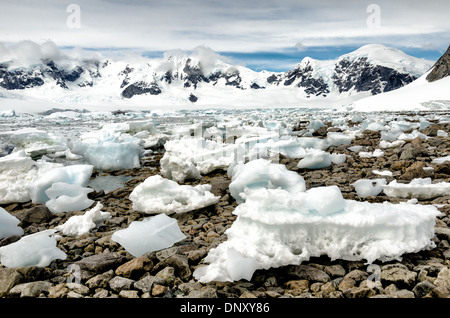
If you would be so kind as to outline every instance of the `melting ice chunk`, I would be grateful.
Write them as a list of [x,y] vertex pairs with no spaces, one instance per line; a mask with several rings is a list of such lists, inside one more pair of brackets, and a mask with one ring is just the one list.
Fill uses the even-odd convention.
[[121,245],[133,256],[138,257],[146,253],[163,249],[171,246],[178,241],[183,240],[186,236],[181,231],[176,220],[164,214],[160,214],[152,217],[145,218],[141,221],[135,221],[130,224],[128,228],[117,231],[112,235],[111,239]]
[[0,239],[13,235],[21,235],[24,233],[23,231],[18,225],[20,222],[17,218],[12,215],[2,208],[0,206]]
[[82,215],[76,215],[71,217],[62,225],[55,228],[56,230],[60,231],[65,235],[74,236],[78,236],[87,233],[91,230],[103,223],[105,221],[111,217],[110,213],[106,212],[102,212],[103,205],[99,202],[95,207],[86,212]]
[[207,184],[203,184],[195,186],[181,185],[174,181],[163,178],[159,174],[148,178],[134,189],[130,195],[130,199],[133,203],[133,209],[148,213],[181,213],[205,207],[217,203],[220,197],[210,193],[211,185]]
[[57,231],[53,229],[43,231],[22,237],[19,241],[10,244],[2,247],[0,247],[0,259],[2,264],[6,267],[16,267],[33,266],[44,267],[49,265],[53,260],[60,259],[64,260],[66,258],[66,254],[58,248],[56,238],[52,235]]
[[28,189],[33,203],[44,203],[50,199],[45,192],[48,189],[55,183],[60,182],[71,184],[80,185],[78,186],[86,187],[93,170],[93,165],[72,165],[70,166],[62,167],[54,169],[46,173],[40,177],[32,183],[28,185]]
[[360,179],[356,181],[353,185],[354,186],[358,196],[362,198],[368,197],[371,196],[376,196],[383,191],[383,186],[387,183],[386,179],[381,178],[379,179]]

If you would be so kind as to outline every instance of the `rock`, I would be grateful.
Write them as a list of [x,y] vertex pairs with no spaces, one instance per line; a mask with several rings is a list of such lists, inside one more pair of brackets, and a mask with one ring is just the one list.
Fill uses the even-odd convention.
[[211,286],[206,286],[198,290],[194,290],[189,293],[188,296],[185,297],[190,298],[218,298],[217,292],[215,288]]
[[41,224],[39,223],[48,222],[55,216],[45,205],[38,205],[31,208],[22,211],[18,213],[15,213],[15,216],[21,221],[21,225],[22,227],[26,227],[34,223]]
[[295,296],[297,296],[301,294],[309,291],[309,286],[310,284],[308,280],[292,280],[285,283],[285,287],[288,291],[287,292]]
[[88,287],[78,283],[66,283],[66,287],[71,291],[83,296],[88,294],[89,293],[89,289]]
[[190,278],[192,274],[189,265],[187,257],[185,255],[175,254],[165,259],[159,263],[153,268],[153,272],[157,272],[164,268],[165,267],[173,267],[175,271],[175,275],[184,281],[188,281]]
[[351,271],[346,275],[345,275],[341,282],[339,283],[338,288],[340,291],[345,291],[354,287],[359,283],[364,280],[368,278],[369,275],[365,272],[357,269],[355,269]]
[[406,180],[410,181],[416,178],[425,178],[430,177],[433,173],[433,171],[431,171],[423,169],[427,166],[424,162],[420,161],[416,161],[418,162],[415,162],[405,170],[401,177],[402,180]]
[[436,288],[436,286],[427,280],[424,280],[416,285],[413,289],[412,291],[413,291],[416,297],[421,298],[425,296],[431,292]]
[[37,297],[43,292],[47,293],[48,291],[53,285],[52,283],[45,281],[34,281],[36,282],[31,282],[15,285],[9,292],[10,295],[14,297],[18,297],[22,298],[27,297]]
[[19,235],[13,235],[4,238],[0,240],[0,247],[3,246],[9,245],[10,244],[16,242],[21,239],[21,236]]
[[108,286],[108,282],[112,279],[114,275],[114,271],[112,269],[104,273],[100,274],[99,274],[93,277],[86,281],[85,285],[92,289],[104,288]]
[[401,289],[403,290],[398,290],[398,291],[391,294],[391,297],[394,298],[415,298],[415,294],[413,292],[406,289]]
[[341,277],[345,276],[346,272],[346,270],[339,264],[335,265],[325,266],[324,270],[329,276],[333,278],[336,277]]
[[167,286],[156,284],[155,283],[152,289],[151,294],[151,295],[155,297],[162,296],[167,292],[169,288]]
[[174,282],[176,279],[175,273],[175,269],[173,267],[167,266],[169,267],[166,267],[157,273],[156,274],[155,276],[162,279],[165,283],[164,285],[167,286],[172,286]]
[[326,283],[326,282],[330,281],[330,276],[326,273],[324,271],[312,266],[306,265],[300,264],[302,265],[294,266],[290,266],[287,271],[288,275],[289,275],[301,280],[304,279],[311,281]]
[[450,228],[444,227],[442,227],[438,226],[440,227],[435,227],[435,234],[439,240],[445,240],[450,241]]
[[417,273],[408,270],[406,266],[397,262],[396,264],[390,264],[386,265],[381,268],[381,273],[380,278],[383,285],[393,283],[399,288],[412,288],[416,282]]
[[408,148],[407,148],[402,151],[399,159],[402,160],[414,160],[423,153],[423,150],[420,148],[410,147]]
[[23,276],[17,269],[13,268],[3,268],[5,269],[0,269],[0,297],[5,297],[14,286],[24,281],[24,277]]
[[239,298],[257,298],[252,292],[248,291],[244,291]]
[[158,277],[149,275],[134,283],[134,288],[139,290],[143,293],[147,293],[151,292],[152,289],[154,284],[163,284],[164,280]]
[[437,277],[434,282],[434,283],[436,286],[438,288],[444,293],[450,294],[450,269],[447,267],[441,270],[437,276]]
[[104,253],[90,256],[83,259],[74,263],[79,266],[80,266],[81,270],[87,271],[96,274],[104,272],[110,269],[115,268],[120,265],[126,261],[126,257],[118,253],[111,252],[107,253]]
[[65,283],[61,283],[59,284],[58,284],[49,288],[48,293],[48,297],[51,298],[66,298],[68,293],[69,293],[69,287],[68,289]]
[[130,290],[133,285],[135,282],[134,280],[127,278],[119,276],[114,276],[108,283],[109,287],[114,291],[118,292],[122,290]]
[[137,257],[123,264],[116,268],[115,273],[117,275],[122,276],[126,278],[135,279],[139,278],[146,272],[150,272],[153,267],[153,263],[146,255],[142,255],[144,256]]
[[140,298],[138,294],[138,291],[132,290],[121,290],[119,293],[119,297],[122,298]]
[[190,281],[185,283],[183,283],[177,286],[179,290],[185,294],[189,294],[191,291],[198,290],[202,288],[202,284],[193,280]]

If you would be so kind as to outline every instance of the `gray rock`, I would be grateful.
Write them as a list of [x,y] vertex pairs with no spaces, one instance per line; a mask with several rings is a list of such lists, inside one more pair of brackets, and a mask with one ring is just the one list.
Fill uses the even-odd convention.
[[398,263],[396,264],[392,264],[386,265],[381,268],[381,273],[380,278],[383,285],[387,284],[388,285],[392,283],[396,285],[399,288],[404,288],[408,289],[413,287],[416,281],[417,273],[408,270],[406,266],[402,264]]
[[11,268],[3,268],[5,269],[0,269],[0,297],[5,297],[14,286],[24,281],[24,277],[17,269]]
[[126,261],[126,257],[118,253],[111,252],[107,253],[103,253],[90,256],[83,259],[74,263],[79,266],[80,266],[81,270],[84,270],[95,274],[102,273],[110,269],[115,268],[120,265]]
[[43,292],[47,293],[48,291],[53,285],[52,283],[45,281],[34,281],[36,282],[31,282],[15,285],[9,292],[10,295],[14,297],[22,297],[20,298],[29,297],[37,297]]
[[187,297],[188,298],[218,298],[217,292],[215,288],[211,286],[206,286],[198,290],[194,290],[189,293]]
[[172,286],[176,278],[175,274],[175,270],[173,267],[167,266],[169,267],[166,267],[157,273],[155,276],[162,279],[166,283],[163,285],[168,286]]
[[110,288],[114,291],[119,292],[122,290],[127,290],[131,289],[131,288],[135,282],[134,280],[127,278],[126,278],[119,276],[115,276],[115,277],[111,279],[108,283]]
[[50,220],[56,216],[44,205],[38,205],[28,209],[15,214],[16,217],[21,221],[21,225],[22,227],[26,227],[34,223],[41,224],[39,223],[51,221]]
[[412,291],[413,291],[416,297],[421,298],[425,296],[433,290],[436,286],[427,280],[426,280],[419,283],[414,287]]
[[149,275],[134,283],[134,288],[140,290],[142,293],[151,292],[152,288],[154,284],[163,284],[165,283],[164,279],[154,276]]
[[112,279],[114,275],[114,271],[112,269],[104,273],[100,274],[99,274],[93,277],[86,281],[85,285],[92,289],[103,288],[107,287],[108,286],[108,282]]
[[288,273],[289,275],[301,280],[304,279],[311,281],[326,283],[326,282],[330,281],[330,276],[325,272],[324,271],[312,266],[306,265],[300,265],[296,266],[292,266],[288,268]]
[[166,267],[173,267],[175,270],[175,275],[184,281],[188,281],[190,278],[192,274],[189,265],[188,261],[187,256],[178,254],[174,254],[155,265],[154,269],[153,267],[154,272],[157,272],[161,270]]

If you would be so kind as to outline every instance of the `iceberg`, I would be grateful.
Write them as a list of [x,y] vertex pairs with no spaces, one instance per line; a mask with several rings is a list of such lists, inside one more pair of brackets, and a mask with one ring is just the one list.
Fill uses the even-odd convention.
[[114,232],[111,239],[124,247],[129,253],[135,257],[143,256],[143,254],[159,250],[170,247],[175,243],[182,240],[186,237],[181,231],[176,220],[164,214],[160,214],[155,216],[145,218],[141,221],[133,221],[128,228]]
[[56,238],[53,236],[56,230],[50,229],[22,237],[19,241],[0,247],[0,263],[6,267],[18,267],[33,266],[44,267],[49,265],[54,260],[59,259],[63,260],[66,259],[66,254],[58,248]]
[[431,178],[414,178],[409,184],[399,183],[395,179],[387,185],[384,185],[383,188],[384,193],[390,197],[409,198],[415,198],[419,200],[423,200],[432,199],[441,196],[445,196],[450,194],[450,183],[444,182],[434,183],[433,185]]
[[205,184],[194,186],[184,185],[180,185],[175,181],[166,179],[159,175],[155,175],[147,178],[145,181],[134,188],[129,197],[133,204],[133,209],[147,213],[182,213],[197,209],[203,208],[207,206],[215,204],[219,201],[220,197],[210,193],[211,185]]
[[[255,269],[266,269],[289,265],[297,265],[314,257],[326,255],[333,260],[339,259],[372,263],[376,260],[386,261],[393,260],[400,260],[403,254],[435,247],[433,240],[436,215],[440,214],[436,207],[403,203],[397,204],[360,202],[343,199],[338,187],[317,187],[304,192],[291,193],[282,189],[269,189],[261,188],[246,191],[246,202],[238,205],[233,213],[238,217],[225,233],[228,239],[209,251],[204,261],[209,264],[197,268],[193,274],[195,279],[203,283],[214,281],[234,281],[240,279],[247,279],[252,276]],[[246,260],[246,265],[241,268],[237,259]],[[230,258],[230,249],[235,256]]]
[[88,233],[93,229],[99,226],[111,217],[111,214],[108,212],[102,212],[103,205],[99,201],[95,207],[87,211],[82,215],[76,215],[71,217],[63,224],[54,228],[61,232],[65,235],[72,236],[78,236],[83,234]]
[[22,228],[17,225],[21,222],[18,219],[9,213],[4,209],[0,207],[0,240],[6,237],[14,235],[23,235],[24,232]]

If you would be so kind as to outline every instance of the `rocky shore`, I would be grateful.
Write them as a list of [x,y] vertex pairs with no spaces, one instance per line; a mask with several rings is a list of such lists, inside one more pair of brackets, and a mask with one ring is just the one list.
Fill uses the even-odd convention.
[[[226,231],[237,217],[232,213],[237,205],[229,193],[228,186],[230,182],[225,171],[215,171],[195,181],[185,181],[191,185],[205,183],[212,184],[211,192],[222,197],[217,204],[203,209],[170,216],[177,219],[180,228],[187,238],[166,249],[136,257],[129,254],[122,246],[110,239],[115,231],[128,227],[131,222],[150,216],[133,210],[129,195],[134,188],[148,177],[159,173],[159,161],[164,149],[160,148],[158,153],[142,159],[141,167],[129,170],[95,171],[93,177],[97,175],[129,176],[133,177],[123,187],[107,193],[103,191],[89,193],[90,198],[103,204],[103,210],[111,213],[111,218],[90,233],[75,237],[62,236],[58,241],[58,247],[67,254],[67,259],[54,261],[47,267],[6,268],[0,264],[0,298],[85,298],[259,298],[450,298],[450,195],[420,201],[416,204],[435,204],[442,213],[436,220],[434,240],[436,247],[430,250],[404,255],[401,261],[377,262],[369,266],[363,262],[332,260],[327,257],[313,258],[305,263],[264,270],[257,270],[250,281],[199,283],[192,276],[193,271],[203,264],[208,251],[227,239]],[[344,153],[349,156],[344,164],[334,164],[329,168],[314,170],[297,168],[298,159],[291,159],[280,156],[280,163],[304,177],[308,189],[312,187],[336,185],[340,188],[345,199],[374,202],[402,202],[408,199],[391,198],[382,193],[378,196],[363,198],[358,197],[352,184],[360,178],[380,178],[373,171],[390,170],[394,175],[385,178],[389,181],[395,180],[408,182],[415,178],[431,177],[433,181],[450,182],[450,161],[437,165],[431,160],[449,155],[450,138],[437,135],[438,130],[450,132],[450,124],[434,123],[421,131],[428,139],[414,138],[399,146],[384,149],[384,157],[362,157],[343,145],[327,149],[332,153]],[[85,212],[52,213],[44,206],[28,202],[1,206],[19,219],[26,235],[61,225],[70,217]],[[363,135],[353,140],[351,146],[363,145],[368,152],[379,148],[380,132],[366,130]],[[0,247],[18,240],[18,235],[0,240]],[[315,131],[314,136],[325,136],[329,127]]]

